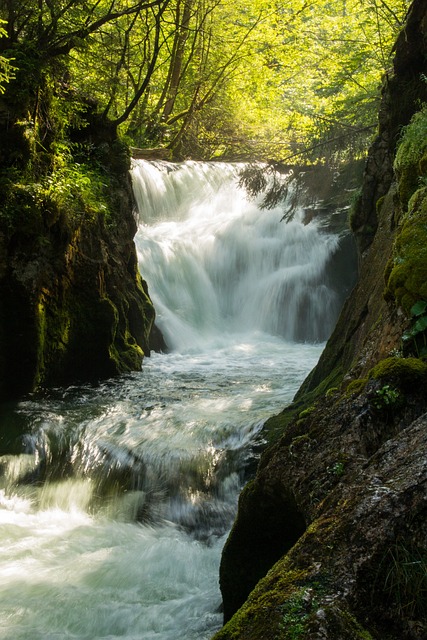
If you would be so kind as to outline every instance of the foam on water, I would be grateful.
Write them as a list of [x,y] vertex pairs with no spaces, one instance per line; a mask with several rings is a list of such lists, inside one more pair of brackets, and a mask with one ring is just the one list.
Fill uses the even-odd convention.
[[177,640],[208,640],[222,623],[218,577],[221,550],[234,518],[238,494],[255,462],[264,420],[290,402],[301,382],[317,361],[337,313],[337,293],[328,281],[327,264],[339,240],[314,222],[304,226],[301,215],[287,225],[280,223],[281,212],[260,212],[237,186],[239,166],[216,163],[139,163],[131,171],[139,210],[140,226],[136,239],[141,271],[148,284],[158,315],[157,321],[172,351],[146,359],[142,371],[92,387],[60,389],[21,402],[15,413],[24,429],[21,456],[0,456],[0,640]]

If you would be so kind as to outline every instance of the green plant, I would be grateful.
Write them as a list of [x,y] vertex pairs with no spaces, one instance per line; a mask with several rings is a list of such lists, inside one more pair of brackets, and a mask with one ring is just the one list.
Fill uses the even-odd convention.
[[[5,85],[9,82],[14,79],[14,73],[15,69],[12,64],[13,59],[9,59],[3,56],[0,56],[0,94],[3,94],[5,91]],[[5,21],[0,19],[0,38],[7,35],[7,34],[2,25],[6,25]]]
[[420,357],[427,356],[427,340],[426,336],[427,326],[427,301],[423,300],[419,300],[412,306],[411,310],[412,326],[403,334],[402,339],[406,351],[413,349],[419,358]]
[[337,477],[341,477],[344,473],[345,467],[345,462],[343,461],[336,461],[335,463],[330,466],[327,467],[327,471],[328,473]]
[[386,410],[400,403],[401,399],[401,395],[399,391],[393,388],[387,384],[375,391],[375,395],[372,401],[372,405],[378,410],[381,411]]
[[313,589],[299,588],[287,601],[283,607],[283,615],[280,627],[285,633],[286,640],[298,640],[304,637],[307,629],[307,623],[311,612],[317,604],[317,600],[313,596]]
[[374,583],[373,598],[380,588],[388,605],[394,608],[399,617],[410,620],[423,619],[427,616],[427,552],[425,548],[409,543],[405,540],[398,540],[387,549],[380,564],[378,575]]

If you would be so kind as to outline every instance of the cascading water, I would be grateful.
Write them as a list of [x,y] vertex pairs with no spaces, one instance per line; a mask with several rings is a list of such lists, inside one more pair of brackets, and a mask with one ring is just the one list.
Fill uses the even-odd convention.
[[208,339],[234,333],[260,331],[292,341],[323,342],[331,333],[341,301],[339,295],[329,283],[327,266],[339,243],[339,235],[322,232],[320,226],[314,222],[305,226],[301,220],[302,212],[296,212],[295,219],[287,224],[281,223],[282,211],[260,212],[256,204],[248,202],[243,191],[236,188],[239,165],[192,163],[176,164],[140,162],[133,168],[135,191],[146,227],[137,237],[142,263],[141,268],[150,285],[161,325],[168,343],[181,350],[192,345],[198,348]]
[[8,454],[0,457],[0,639],[5,640],[101,639],[150,640],[207,640],[221,624],[218,572],[220,553],[235,514],[238,493],[251,467],[263,420],[286,405],[321,353],[322,343],[332,329],[343,293],[331,284],[330,264],[340,239],[315,222],[305,225],[299,215],[289,224],[280,223],[280,211],[260,212],[237,186],[238,165],[199,163],[168,164],[138,161],[131,173],[141,219],[136,241],[141,268],[157,310],[157,320],[170,350],[145,360],[142,371],[93,387],[58,389],[24,401],[1,417],[3,431],[11,434]]

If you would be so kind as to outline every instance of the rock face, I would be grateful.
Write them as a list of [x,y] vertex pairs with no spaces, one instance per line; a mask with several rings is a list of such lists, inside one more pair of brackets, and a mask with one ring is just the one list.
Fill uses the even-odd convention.
[[70,215],[66,208],[50,206],[46,201],[39,203],[22,188],[13,187],[13,226],[9,224],[6,214],[0,217],[0,360],[0,399],[11,399],[43,386],[93,381],[140,368],[144,354],[149,355],[149,340],[154,318],[154,311],[144,282],[139,274],[133,237],[136,230],[131,186],[128,175],[129,160],[122,146],[113,141],[102,151],[112,165],[109,173],[114,175],[113,189],[110,194],[111,216],[93,213],[82,205],[82,215]]
[[423,108],[411,121],[396,154],[399,127],[408,124],[427,97],[427,86],[420,74],[427,74],[427,3],[423,0],[414,1],[404,30],[396,43],[394,69],[384,83],[378,135],[367,160],[361,197],[351,220],[360,247],[360,277],[319,362],[298,393],[292,405],[265,425],[271,439],[279,437],[263,454],[255,477],[245,488],[240,496],[238,517],[223,551],[220,574],[226,624],[214,640],[329,639],[421,640],[427,636],[427,395],[427,366],[423,360],[427,346],[426,236],[427,220],[427,112]]

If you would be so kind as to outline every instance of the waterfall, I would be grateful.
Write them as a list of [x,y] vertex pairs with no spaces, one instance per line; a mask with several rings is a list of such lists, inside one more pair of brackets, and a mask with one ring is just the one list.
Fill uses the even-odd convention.
[[139,211],[139,228],[135,239],[141,268],[157,310],[157,321],[169,347],[169,353],[154,353],[144,361],[142,370],[92,386],[77,386],[30,396],[12,407],[0,407],[4,438],[0,469],[0,640],[176,640],[209,640],[222,623],[218,577],[220,554],[236,513],[238,495],[256,465],[264,421],[289,403],[304,378],[317,361],[346,291],[336,273],[337,262],[345,262],[341,237],[319,222],[304,223],[304,211],[297,211],[292,223],[281,223],[282,211],[261,212],[237,185],[240,165],[186,162],[180,164],[136,161],[131,172]]
[[199,348],[204,342],[232,334],[259,331],[280,337],[288,341],[322,342],[330,335],[342,302],[342,292],[336,289],[328,269],[332,257],[340,248],[340,236],[325,229],[322,223],[314,220],[305,225],[303,209],[298,210],[290,223],[281,222],[283,211],[279,208],[272,211],[260,211],[256,202],[249,201],[244,191],[238,188],[239,164],[186,162],[176,163],[135,161],[132,175],[140,219],[140,227],[136,239],[142,273],[148,282],[158,316],[158,322],[170,347],[181,350]]

